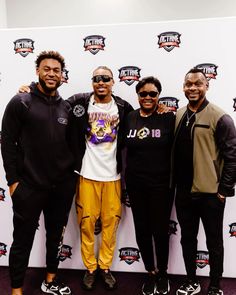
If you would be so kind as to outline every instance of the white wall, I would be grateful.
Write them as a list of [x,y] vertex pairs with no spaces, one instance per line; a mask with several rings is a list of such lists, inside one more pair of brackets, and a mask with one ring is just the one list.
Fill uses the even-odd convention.
[[211,18],[219,17],[236,16],[236,0],[200,0],[196,1],[190,0],[85,0],[50,0],[52,1],[44,0],[37,1],[27,0],[6,0],[7,14],[7,28],[34,27],[61,26],[100,24],[109,24],[145,22],[188,19]]
[[6,11],[6,1],[4,0],[0,0],[0,28],[6,28],[7,26]]

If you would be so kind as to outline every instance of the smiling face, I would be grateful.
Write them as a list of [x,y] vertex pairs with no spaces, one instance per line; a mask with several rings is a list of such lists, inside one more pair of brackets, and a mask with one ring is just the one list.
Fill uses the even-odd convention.
[[[93,73],[92,84],[94,92],[94,97],[95,101],[102,103],[106,103],[110,101],[111,100],[112,88],[114,84],[114,79],[113,81],[112,73],[107,69],[97,68]],[[95,80],[97,79],[93,77],[97,77],[98,78],[96,82]]]
[[36,68],[36,74],[38,75],[39,79],[39,84],[38,84],[40,91],[47,95],[49,95],[54,96],[57,88],[60,86],[62,77],[62,71],[60,62],[55,59],[50,58],[48,59],[44,59],[40,62],[39,67]]
[[198,73],[190,73],[186,75],[183,87],[183,90],[187,99],[189,100],[189,105],[196,109],[197,108],[199,107],[205,98],[209,85],[207,80],[205,76],[200,72],[196,72]]
[[147,114],[151,113],[156,109],[158,101],[159,93],[155,85],[151,83],[147,83],[141,88],[140,89],[138,93],[138,97],[141,110],[145,113]]

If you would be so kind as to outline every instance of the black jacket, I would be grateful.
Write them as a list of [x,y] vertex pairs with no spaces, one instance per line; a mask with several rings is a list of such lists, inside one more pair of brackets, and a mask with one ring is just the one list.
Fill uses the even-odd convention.
[[[73,137],[73,144],[74,142],[73,148],[76,155],[76,159],[75,170],[80,172],[82,164],[82,160],[85,152],[86,144],[85,140],[86,138],[87,131],[89,127],[88,122],[88,107],[90,99],[94,92],[88,93],[82,93],[76,94],[72,96],[67,100],[70,104],[73,110],[74,117],[74,121],[73,128],[74,126]],[[120,122],[119,124],[117,142],[117,152],[116,156],[117,162],[117,173],[120,173],[122,168],[122,164],[121,151],[124,145],[123,139],[124,131],[124,120],[128,113],[133,110],[133,107],[126,101],[117,96],[112,95],[113,99],[114,99],[116,104],[117,104]]]
[[72,110],[68,104],[58,94],[54,97],[47,97],[39,91],[35,83],[31,83],[31,93],[16,94],[10,101],[7,106],[3,117],[2,124],[1,148],[6,177],[9,185],[22,180],[33,187],[48,188],[60,182],[73,174],[74,162],[74,158],[70,144],[69,131],[72,114]]

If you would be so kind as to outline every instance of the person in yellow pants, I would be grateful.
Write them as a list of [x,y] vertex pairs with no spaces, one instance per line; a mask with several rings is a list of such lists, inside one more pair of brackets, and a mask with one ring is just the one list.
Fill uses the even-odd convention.
[[[114,253],[116,241],[116,232],[121,216],[121,186],[120,182],[121,162],[121,152],[123,141],[124,120],[129,112],[134,109],[129,103],[112,93],[112,88],[114,83],[112,70],[104,66],[99,66],[93,73],[92,80],[93,92],[76,94],[68,99],[73,111],[75,122],[74,126],[75,130],[75,138],[74,148],[77,153],[76,164],[76,171],[80,176],[77,189],[76,202],[78,216],[78,220],[81,231],[81,245],[82,257],[84,264],[87,269],[82,281],[82,287],[87,290],[94,289],[98,271],[107,289],[114,289],[118,285],[110,270]],[[98,250],[98,258],[95,252],[95,240],[94,233],[96,221],[100,218],[102,226],[101,235],[101,244]]]
[[[121,216],[121,203],[120,199],[121,191],[120,180],[107,182],[95,181],[84,178],[81,175],[78,192],[76,200],[78,215],[78,220],[81,230],[81,251],[83,260],[86,267],[89,271],[95,271],[98,265],[100,269],[109,269],[112,263],[113,254],[114,254],[116,239],[116,232]],[[94,237],[95,224],[100,216],[102,225],[101,239],[101,243],[98,256],[98,262],[95,253],[95,235]]]

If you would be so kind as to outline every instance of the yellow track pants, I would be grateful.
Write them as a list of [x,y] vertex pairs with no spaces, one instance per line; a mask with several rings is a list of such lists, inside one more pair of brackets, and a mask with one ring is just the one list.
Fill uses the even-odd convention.
[[[81,253],[84,264],[88,270],[92,271],[96,270],[98,265],[102,269],[109,269],[111,265],[115,248],[116,240],[116,233],[121,216],[121,185],[120,180],[106,182],[90,180],[80,176],[79,182],[78,184],[76,197],[77,217],[81,232]],[[95,237],[94,233],[96,220],[100,217],[102,225],[101,238],[101,243],[98,255],[98,259],[96,258],[94,246],[95,246]]]

